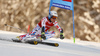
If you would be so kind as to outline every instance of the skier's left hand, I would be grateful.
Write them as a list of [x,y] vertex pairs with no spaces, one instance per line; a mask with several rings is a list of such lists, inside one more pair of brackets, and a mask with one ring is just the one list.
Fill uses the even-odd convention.
[[63,33],[60,33],[60,39],[64,39]]
[[46,36],[43,34],[41,34],[41,39],[42,37],[45,41],[46,40]]

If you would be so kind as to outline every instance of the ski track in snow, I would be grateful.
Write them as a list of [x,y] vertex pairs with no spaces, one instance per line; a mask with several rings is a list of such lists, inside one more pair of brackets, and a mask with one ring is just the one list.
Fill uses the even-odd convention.
[[85,41],[77,41],[77,39],[75,44],[74,45],[73,40],[63,39],[65,40],[63,40],[52,38],[48,40],[45,41],[50,42],[52,42],[59,43],[59,47],[55,47],[41,44],[35,45],[24,43],[19,43],[13,42],[12,43],[11,38],[13,38],[22,34],[23,33],[16,33],[12,32],[0,31],[0,39],[3,39],[1,40],[0,41],[0,56],[100,56],[100,43],[91,42]]

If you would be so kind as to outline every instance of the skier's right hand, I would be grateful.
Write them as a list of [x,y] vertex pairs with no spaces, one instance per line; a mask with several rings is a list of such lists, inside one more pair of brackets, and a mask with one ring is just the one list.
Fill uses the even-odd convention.
[[41,37],[42,38],[45,40],[46,40],[46,36],[45,36],[44,32],[42,32]]

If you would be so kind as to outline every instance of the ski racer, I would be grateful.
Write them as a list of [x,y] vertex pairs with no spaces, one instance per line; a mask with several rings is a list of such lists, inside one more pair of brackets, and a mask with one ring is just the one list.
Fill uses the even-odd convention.
[[56,11],[50,11],[49,16],[47,17],[42,18],[42,19],[32,31],[33,32],[23,35],[18,36],[15,38],[19,38],[17,39],[22,40],[26,38],[32,38],[30,37],[35,38],[36,38],[40,37],[45,40],[47,39],[55,36],[55,32],[53,31],[48,32],[49,29],[53,26],[54,26],[59,30],[60,34],[60,39],[64,39],[63,33],[63,29],[59,26],[57,21],[54,20],[56,20],[58,16]]

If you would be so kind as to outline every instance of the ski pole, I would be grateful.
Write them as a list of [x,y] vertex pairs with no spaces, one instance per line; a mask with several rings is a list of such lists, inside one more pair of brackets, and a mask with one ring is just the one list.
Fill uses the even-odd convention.
[[11,27],[17,29],[26,33],[27,33],[27,32],[19,28],[12,26],[5,24],[5,26]]

